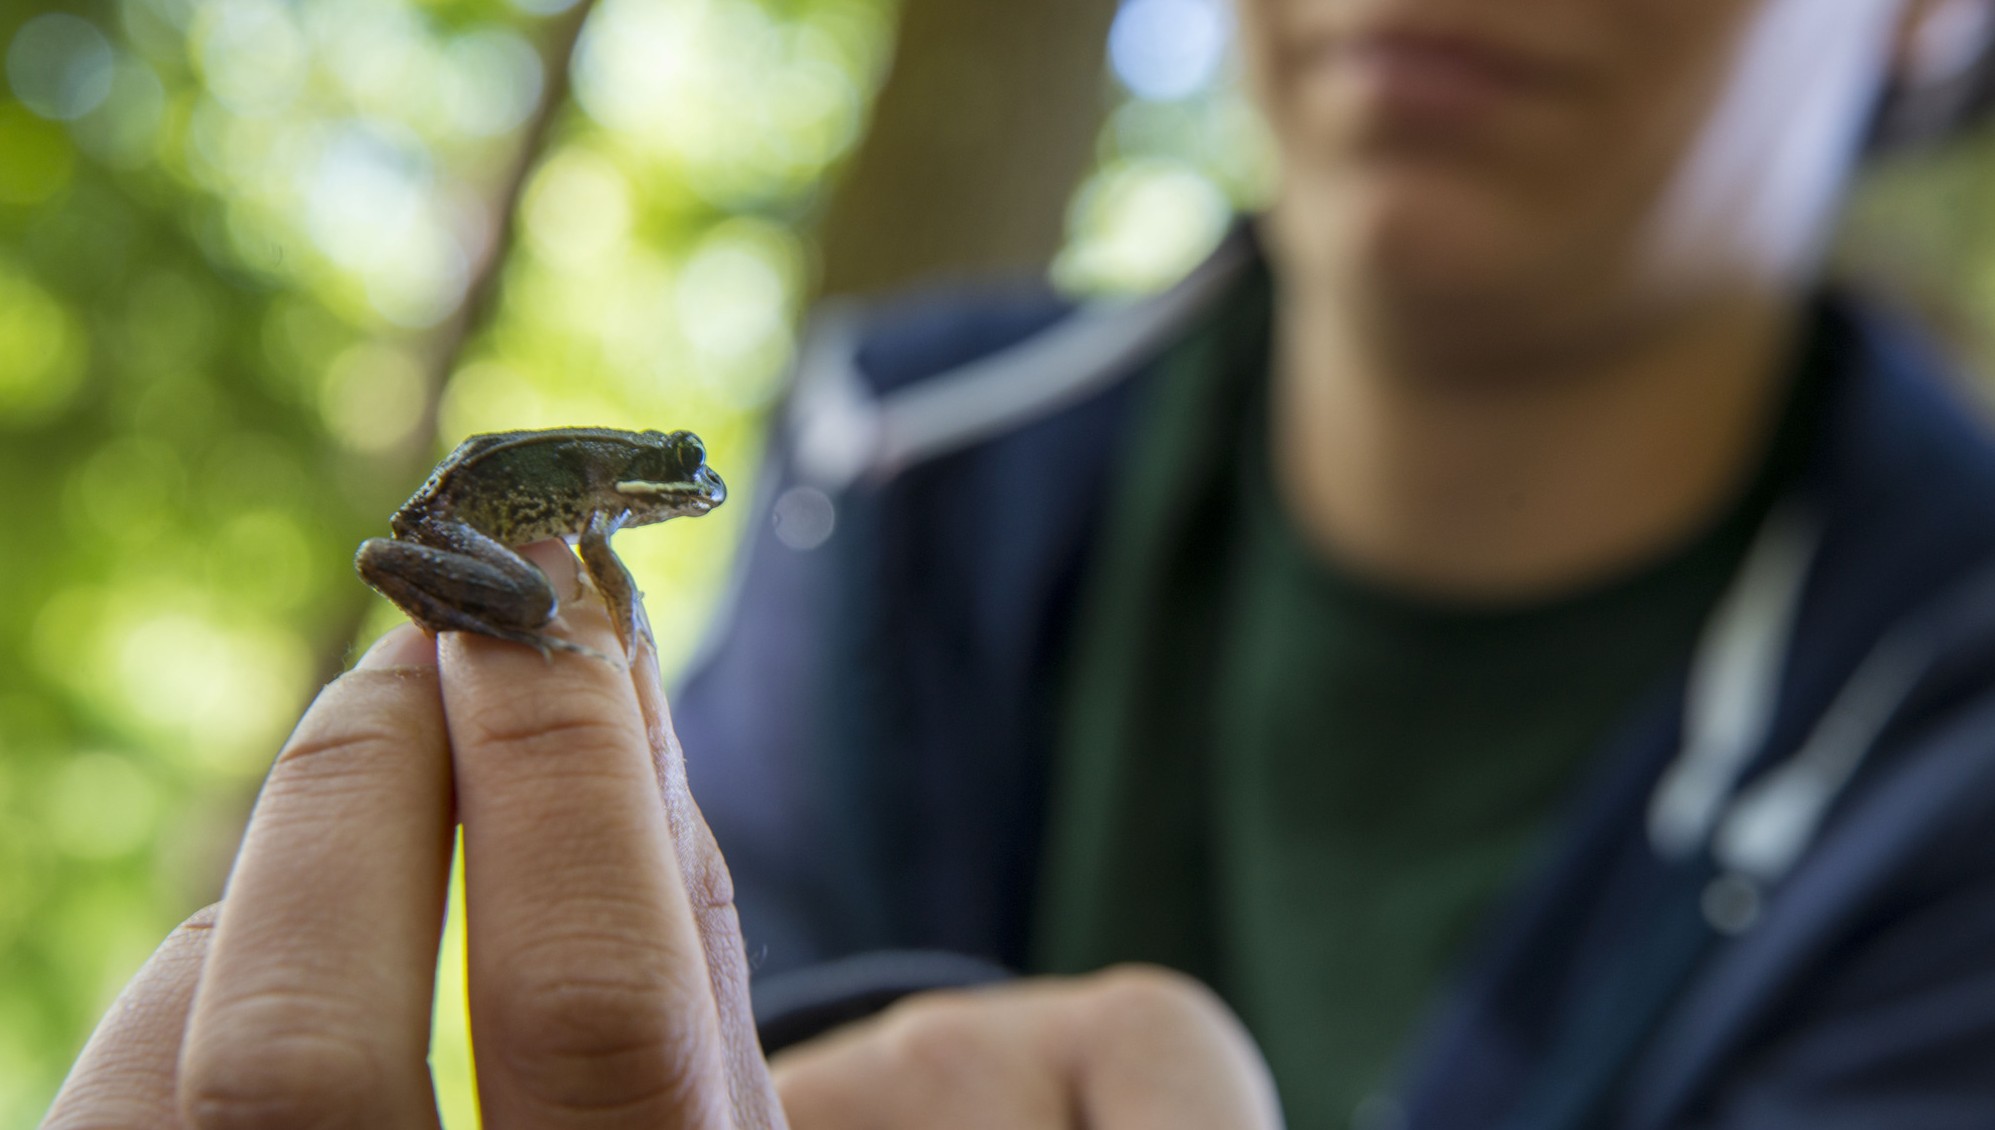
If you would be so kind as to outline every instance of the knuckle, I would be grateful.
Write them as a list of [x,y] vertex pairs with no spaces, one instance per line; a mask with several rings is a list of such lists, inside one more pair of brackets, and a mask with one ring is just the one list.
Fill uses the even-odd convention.
[[521,758],[536,758],[576,751],[596,751],[628,745],[631,736],[623,720],[629,708],[598,692],[579,691],[562,697],[552,711],[539,703],[529,702],[479,711],[468,720],[467,736],[474,745]]
[[1219,999],[1205,984],[1183,973],[1160,966],[1133,964],[1112,967],[1095,977],[1088,1009],[1096,1022],[1114,1031],[1153,1031],[1209,1022],[1228,1014]]
[[376,1107],[388,1090],[386,1078],[365,1049],[348,1040],[321,1033],[293,1032],[275,1036],[241,1027],[222,1037],[207,1039],[191,1049],[180,1080],[180,1103],[184,1120],[192,1130],[263,1130],[280,1127],[295,1130],[325,1130],[379,1122],[389,1113]]
[[288,741],[278,755],[271,776],[272,783],[298,776],[341,776],[353,773],[396,753],[407,741],[389,732],[368,728],[328,727],[301,730]]
[[718,1124],[725,1111],[713,1083],[720,1078],[711,1046],[701,1039],[692,1000],[661,980],[618,980],[546,977],[514,985],[493,1020],[493,1040],[508,1072],[531,1100],[557,1110],[576,1112],[669,1110],[689,1128]]
[[902,1071],[937,1080],[972,1077],[989,1061],[990,1037],[974,1005],[962,994],[946,992],[924,994],[896,1004],[883,1017],[882,1041],[885,1054]]
[[846,1054],[814,1056],[803,1060],[772,1064],[773,1083],[793,1130],[824,1130],[889,1125],[887,1111],[898,1108],[910,1081],[889,1071],[881,1071],[869,1057]]
[[502,1016],[503,1038],[524,1055],[546,1059],[591,1058],[655,1049],[665,1043],[675,1002],[672,995],[647,979],[593,978],[545,976],[521,980],[513,986]]
[[718,853],[698,853],[684,864],[684,880],[689,901],[695,910],[706,913],[733,913],[735,901],[735,890],[729,869]]
[[815,1126],[840,1125],[849,1119],[848,1110],[854,1102],[849,1076],[818,1064],[807,1064],[773,1072],[773,1080],[779,1098],[793,1126]]

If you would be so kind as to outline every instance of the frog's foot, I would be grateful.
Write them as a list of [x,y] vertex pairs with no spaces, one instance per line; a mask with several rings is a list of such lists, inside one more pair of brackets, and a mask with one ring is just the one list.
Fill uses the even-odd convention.
[[615,666],[619,665],[612,658],[592,648],[540,631],[518,628],[475,616],[417,590],[403,594],[384,591],[417,624],[433,634],[448,631],[468,631],[489,637],[523,644],[537,650],[544,659],[551,661],[553,651],[563,651],[588,657]]
[[593,515],[578,539],[577,545],[589,578],[601,594],[627,661],[633,665],[637,662],[640,639],[655,643],[633,578],[610,548],[609,539],[615,528],[602,514]]
[[525,644],[540,652],[544,660],[552,662],[552,651],[562,651],[590,658],[617,669],[622,670],[624,666],[612,657],[587,646],[544,633],[498,633],[475,629],[471,629],[484,634]]
[[544,633],[519,632],[487,625],[477,625],[451,630],[467,630],[491,637],[524,644],[539,651],[545,661],[552,662],[552,652],[559,650],[587,657],[621,670],[623,665],[613,658],[587,646]]

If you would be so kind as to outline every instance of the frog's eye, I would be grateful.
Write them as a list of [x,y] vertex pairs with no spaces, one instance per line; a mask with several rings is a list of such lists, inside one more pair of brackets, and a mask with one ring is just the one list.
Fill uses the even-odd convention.
[[705,465],[706,450],[701,440],[691,433],[683,433],[678,445],[678,454],[681,467],[684,473],[689,477]]

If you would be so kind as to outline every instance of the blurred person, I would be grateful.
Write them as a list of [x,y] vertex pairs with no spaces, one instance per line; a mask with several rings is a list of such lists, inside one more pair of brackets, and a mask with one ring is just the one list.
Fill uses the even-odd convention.
[[[648,663],[635,676],[480,640],[396,632],[316,703],[267,783],[224,901],[169,940],[92,1039],[51,1119],[58,1126],[179,1109],[197,1126],[427,1119],[422,1048],[452,814],[466,834],[474,1041],[490,1124],[852,1127],[1273,1126],[1313,1127],[1958,1127],[1995,1119],[1995,448],[1918,341],[1822,278],[1821,250],[1865,139],[1943,126],[1977,89],[1989,10],[1983,0],[1236,1],[1248,77],[1282,155],[1278,200],[1173,291],[1133,305],[1075,308],[1048,296],[982,289],[826,316],[807,349],[761,490],[769,509],[712,645],[674,699],[691,792]],[[603,620],[581,603],[564,614],[586,643]],[[536,560],[573,586],[573,559],[544,548]]]

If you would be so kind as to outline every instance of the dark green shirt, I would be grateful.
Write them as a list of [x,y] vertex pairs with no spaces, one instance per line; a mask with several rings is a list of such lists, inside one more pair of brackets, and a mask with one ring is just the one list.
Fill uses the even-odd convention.
[[1243,287],[1207,327],[1168,356],[1120,474],[1085,599],[1057,747],[1046,870],[1035,938],[1037,964],[1047,972],[1079,972],[1126,960],[1160,961],[1206,980],[1238,1010],[1270,1061],[1293,1130],[1344,1127],[1365,1097],[1387,1087],[1413,1025],[1494,900],[1514,882],[1592,754],[1681,664],[1797,460],[1805,429],[1798,396],[1755,481],[1691,544],[1630,576],[1553,601],[1506,608],[1445,606],[1389,591],[1331,566],[1302,541],[1279,502],[1271,476],[1267,397],[1271,284],[1264,274]]

